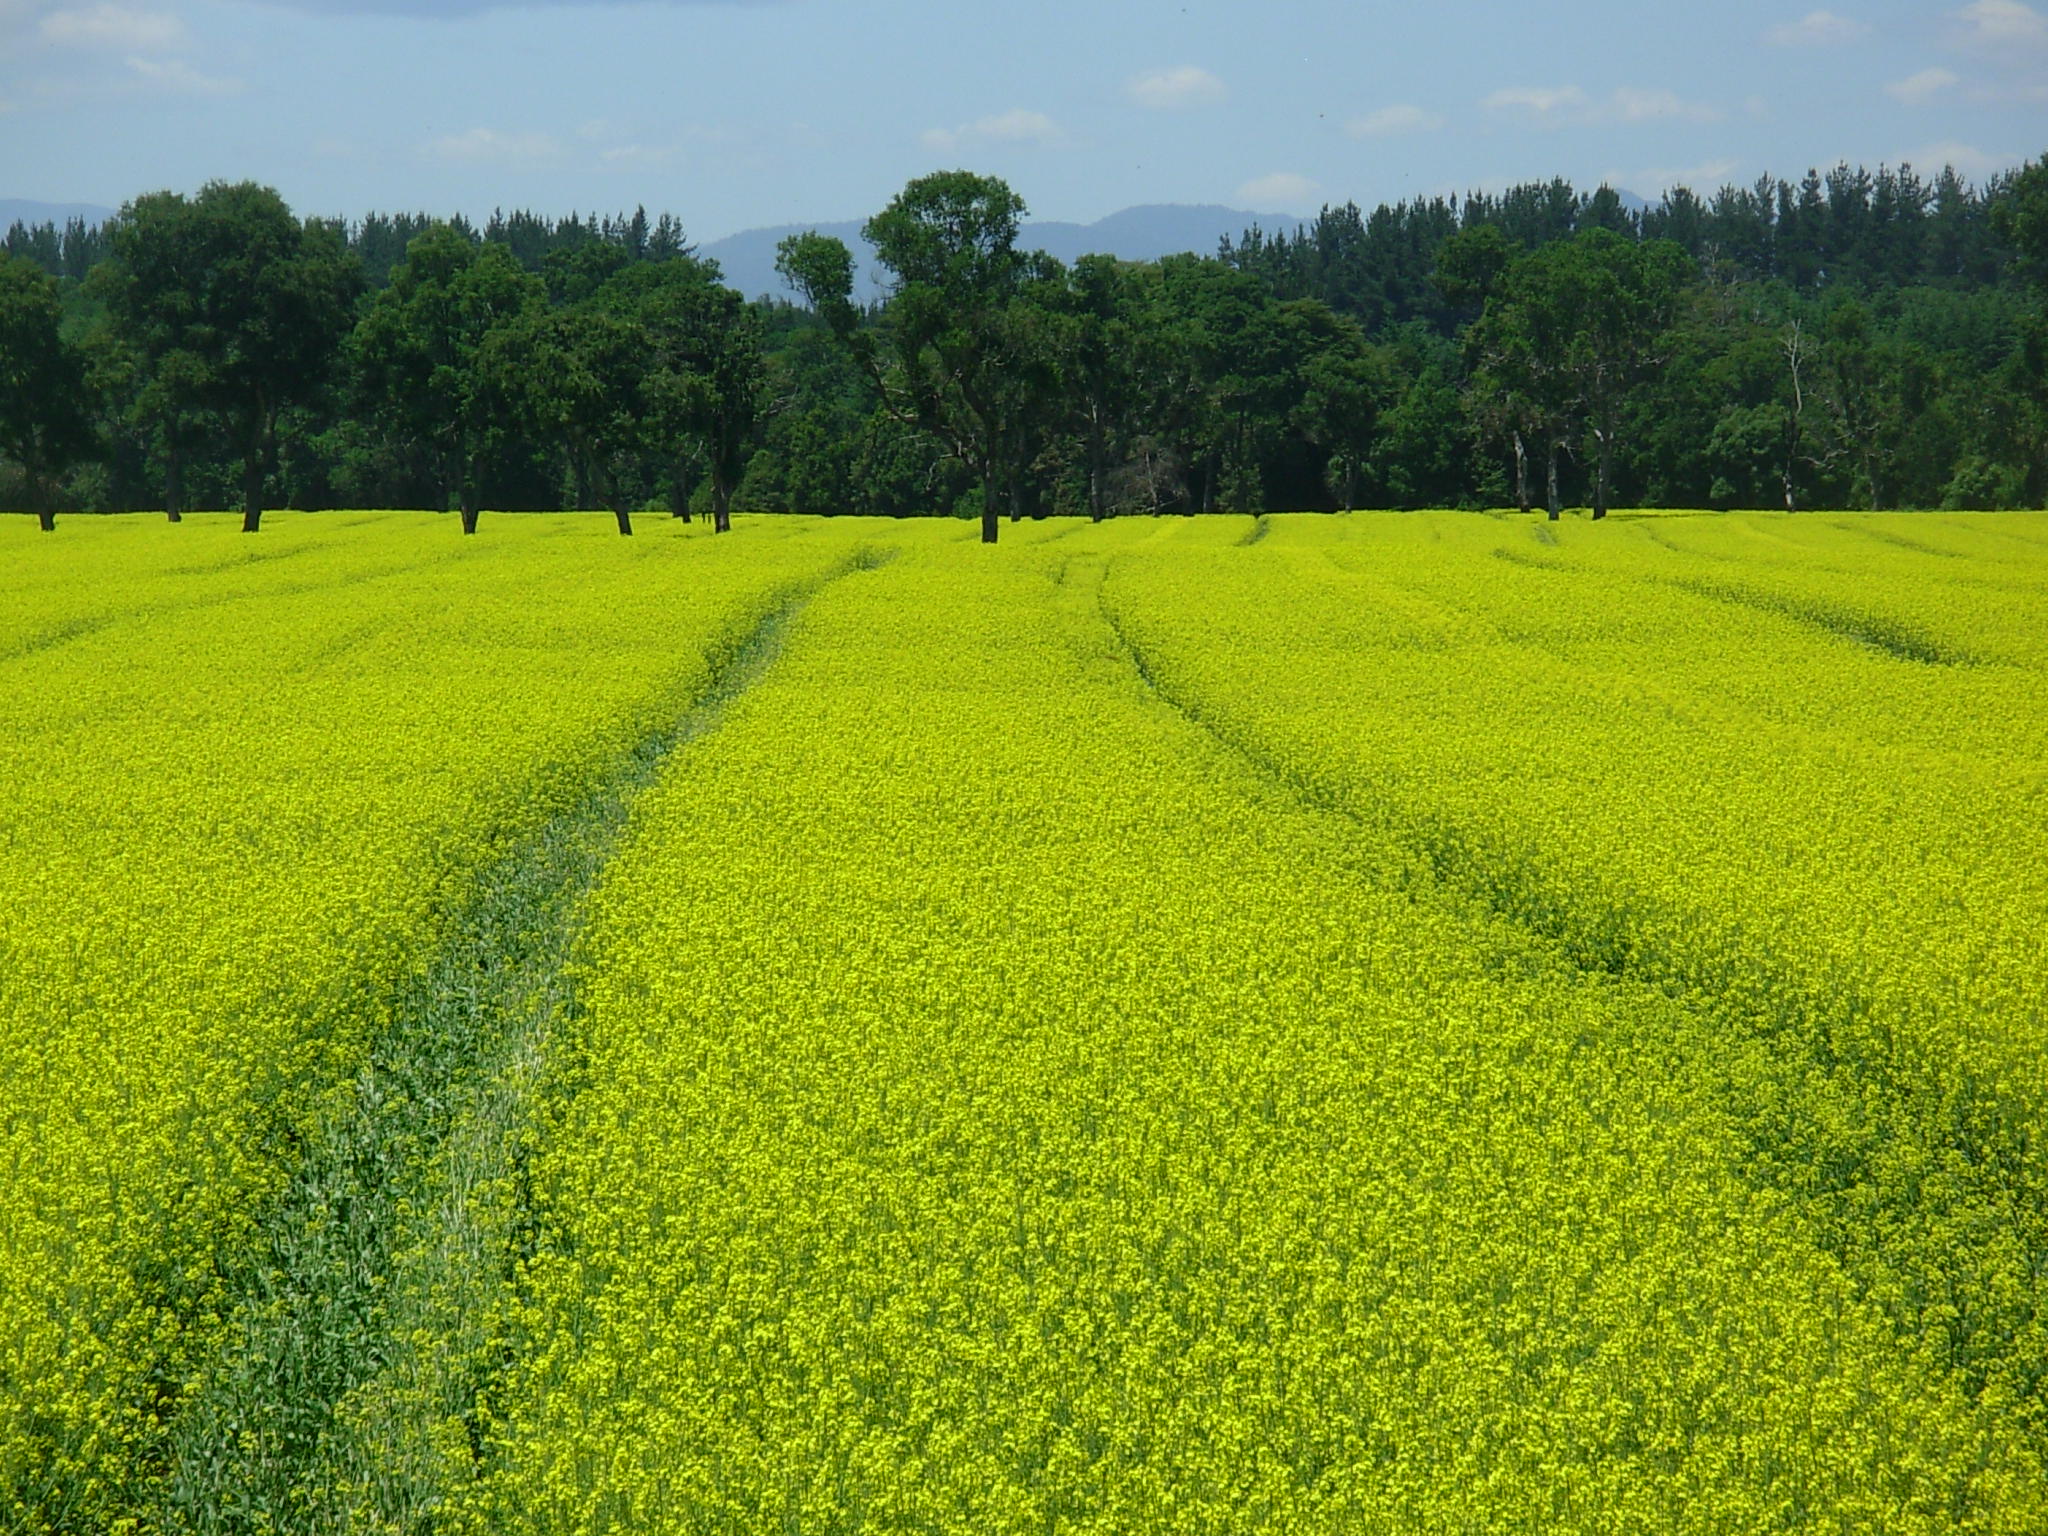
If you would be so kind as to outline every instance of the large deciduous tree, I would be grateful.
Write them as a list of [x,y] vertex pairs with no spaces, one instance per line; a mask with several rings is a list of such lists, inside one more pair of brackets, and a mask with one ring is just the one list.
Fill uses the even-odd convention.
[[1055,264],[1015,249],[1024,203],[1003,181],[960,170],[918,177],[863,229],[896,284],[880,325],[891,355],[885,367],[851,300],[853,264],[842,243],[813,233],[786,240],[778,253],[778,269],[856,350],[892,412],[934,436],[980,483],[982,541],[997,542],[1002,509],[1021,514],[1034,427],[1043,413],[1058,351],[1042,313],[1058,278]]
[[[1650,380],[1664,359],[1677,300],[1692,267],[1682,247],[1668,240],[1637,241],[1598,226],[1520,256],[1500,274],[1481,321],[1480,352],[1497,387],[1527,404],[1530,420],[1579,424],[1591,439],[1594,472],[1593,517],[1606,516],[1617,448],[1631,395]],[[1553,436],[1550,447],[1553,472],[1561,437]]]
[[[118,324],[143,356],[167,423],[210,411],[231,430],[242,456],[243,531],[259,531],[266,475],[277,459],[280,423],[287,408],[319,395],[349,324],[361,282],[359,266],[333,225],[296,219],[275,191],[250,183],[214,182],[190,199],[175,193],[157,193],[128,204],[115,224],[108,298]],[[166,441],[175,441],[177,429],[167,425]]]
[[0,452],[15,460],[24,473],[29,504],[44,531],[54,530],[53,481],[66,467],[92,450],[92,434],[83,356],[63,338],[57,285],[35,262],[0,251]]
[[680,514],[687,506],[685,464],[701,462],[709,488],[714,532],[729,532],[732,497],[752,452],[754,427],[765,370],[759,319],[737,292],[721,285],[716,265],[686,256],[629,267],[600,289],[595,301],[636,329],[642,338],[646,367],[640,385],[648,450],[670,470],[673,506]]
[[444,224],[418,235],[356,329],[355,349],[362,392],[374,416],[396,436],[415,443],[427,453],[444,512],[452,499],[459,503],[463,532],[473,535],[478,522],[483,471],[489,450],[503,433],[504,415],[483,362],[488,339],[538,310],[546,297],[540,280],[522,270],[505,245],[480,243]]

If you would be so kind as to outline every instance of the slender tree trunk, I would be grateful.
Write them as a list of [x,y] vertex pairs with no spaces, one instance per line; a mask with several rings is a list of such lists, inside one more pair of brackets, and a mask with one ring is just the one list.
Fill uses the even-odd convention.
[[1532,509],[1527,447],[1521,431],[1517,429],[1512,433],[1514,454],[1517,501],[1521,512],[1528,515]]
[[174,524],[182,522],[182,476],[183,464],[181,451],[175,437],[167,434],[166,439],[166,470],[165,499],[167,519]]
[[981,542],[992,545],[998,543],[1000,527],[999,513],[993,493],[994,477],[992,472],[985,469],[982,478],[984,497],[981,519]]
[[732,496],[731,487],[726,484],[723,476],[714,472],[712,479],[712,504],[714,532],[720,534],[731,531],[730,505]]
[[263,507],[264,455],[260,440],[247,451],[243,471],[243,515],[242,532],[252,534],[259,531]]
[[465,476],[460,503],[461,529],[466,536],[476,534],[480,513],[479,499],[474,479]]
[[619,533],[623,536],[631,536],[633,532],[629,508],[622,502],[616,502],[612,509],[614,513]]
[[1592,520],[1601,520],[1608,514],[1608,493],[1611,459],[1611,434],[1607,431],[1596,431],[1596,463],[1594,505],[1592,511]]
[[1549,444],[1547,474],[1547,516],[1549,521],[1558,521],[1561,516],[1561,504],[1559,484],[1559,464],[1560,445],[1554,440]]
[[1089,498],[1091,522],[1099,523],[1105,519],[1104,464],[1106,454],[1098,411],[1092,411],[1089,438]]

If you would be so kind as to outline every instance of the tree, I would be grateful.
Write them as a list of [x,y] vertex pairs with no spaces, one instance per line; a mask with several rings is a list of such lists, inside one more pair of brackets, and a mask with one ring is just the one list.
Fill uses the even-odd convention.
[[1385,360],[1356,324],[1315,300],[1298,300],[1281,307],[1289,342],[1288,352],[1299,368],[1299,396],[1290,416],[1294,426],[1324,456],[1326,481],[1344,511],[1357,507],[1360,481],[1372,461],[1372,438],[1392,389]]
[[444,224],[418,235],[355,331],[360,386],[375,415],[393,432],[424,447],[430,458],[443,512],[457,498],[464,534],[477,531],[483,460],[502,431],[502,419],[483,360],[488,339],[538,309],[543,300],[542,283],[521,269],[506,245],[482,245]]
[[[1515,260],[1501,276],[1489,305],[1494,376],[1527,396],[1539,417],[1582,423],[1593,442],[1594,474],[1593,518],[1606,516],[1619,435],[1630,394],[1651,378],[1662,361],[1677,299],[1691,266],[1682,248],[1668,241],[1637,242],[1604,228],[1593,228],[1568,241],[1541,247]],[[1553,481],[1561,439],[1551,442]]]
[[1002,508],[1020,512],[1027,421],[1048,377],[1041,327],[1013,309],[1028,278],[1048,276],[1014,247],[1025,204],[1002,180],[951,170],[915,179],[862,231],[897,282],[881,324],[892,355],[888,368],[858,326],[851,300],[852,262],[842,243],[813,233],[787,239],[778,250],[778,269],[833,326],[872,373],[887,409],[931,434],[970,469],[982,488],[982,541],[997,542]]
[[254,534],[260,527],[266,471],[276,462],[280,421],[287,407],[312,399],[326,387],[328,370],[350,322],[352,305],[361,285],[360,270],[334,227],[317,221],[299,222],[275,191],[249,183],[213,182],[189,201],[179,194],[158,193],[128,204],[115,225],[109,299],[118,323],[147,359],[168,422],[200,411],[215,411],[231,429],[242,455],[243,531]]
[[687,500],[681,461],[692,457],[706,466],[715,532],[729,532],[731,501],[752,452],[754,428],[765,369],[759,320],[736,292],[719,284],[716,264],[685,257],[629,268],[600,290],[597,301],[639,331],[646,349],[646,371],[640,383],[650,450],[670,464],[673,509],[686,516]]
[[580,507],[597,500],[613,512],[620,535],[632,535],[631,512],[647,447],[645,382],[649,369],[645,330],[614,308],[594,302],[557,312],[529,311],[519,323],[493,332],[485,341],[480,365],[488,389],[524,427],[558,443],[567,451]]
[[30,505],[44,532],[55,529],[52,483],[56,475],[93,448],[84,359],[60,334],[61,310],[56,283],[33,261],[0,252],[0,450],[19,464],[24,472]]

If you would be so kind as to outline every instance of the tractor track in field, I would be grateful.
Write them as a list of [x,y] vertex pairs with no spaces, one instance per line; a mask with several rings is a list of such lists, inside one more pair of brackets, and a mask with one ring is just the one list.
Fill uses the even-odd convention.
[[355,1075],[300,1145],[285,1190],[266,1215],[259,1250],[233,1268],[224,1344],[170,1419],[167,1452],[140,1523],[167,1533],[403,1531],[434,1529],[459,1485],[475,1479],[485,1452],[484,1402],[506,1363],[502,1317],[536,1237],[527,1167],[548,1120],[575,1089],[575,1071],[549,1053],[583,1011],[573,976],[589,904],[639,797],[675,753],[718,728],[730,706],[774,664],[791,624],[823,589],[894,554],[865,548],[833,570],[789,589],[742,639],[714,659],[707,681],[670,722],[649,733],[558,813],[475,873],[430,962],[397,995]]
[[[2048,1193],[2031,1150],[2031,1131],[1997,1095],[1928,1088],[1913,1064],[1859,1045],[1859,1031],[1878,1005],[1855,988],[1787,1014],[1683,964],[1644,952],[1625,910],[1564,911],[1541,887],[1534,855],[1518,861],[1463,835],[1451,818],[1422,816],[1381,800],[1363,806],[1333,787],[1297,773],[1173,686],[1109,602],[1107,579],[1113,560],[1101,568],[1096,596],[1101,617],[1137,677],[1155,697],[1293,803],[1392,840],[1398,858],[1387,873],[1417,901],[1445,894],[1534,939],[1588,979],[1654,992],[1696,1023],[1702,1037],[1756,1042],[1771,1066],[1764,1082],[1722,1083],[1723,1108],[1747,1147],[1744,1176],[1807,1207],[1815,1242],[1834,1258],[1862,1301],[1879,1308],[1905,1343],[1974,1402],[1990,1389],[2022,1399],[2018,1414],[2031,1452],[2048,1466],[2048,1362],[2030,1342],[2048,1319]],[[1903,1198],[1885,1183],[1884,1164],[1905,1141],[1942,1174]],[[1951,1272],[1943,1232],[1973,1226],[1985,1240],[1981,1272],[1965,1279]],[[1959,1320],[1947,1302],[1956,1293],[1999,1297],[1996,1314]]]

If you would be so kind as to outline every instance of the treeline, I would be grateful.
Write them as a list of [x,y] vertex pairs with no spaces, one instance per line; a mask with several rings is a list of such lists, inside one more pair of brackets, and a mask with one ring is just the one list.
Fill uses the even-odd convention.
[[786,241],[779,264],[799,302],[746,302],[693,250],[674,217],[496,214],[482,226],[415,215],[302,221],[270,191],[244,183],[140,198],[107,225],[11,229],[0,267],[0,501],[42,512],[240,505],[252,530],[266,505],[461,509],[609,508],[627,532],[636,510],[727,518],[733,509],[979,516],[990,539],[1004,517],[1429,505],[2038,507],[2048,495],[2048,161],[1976,189],[1957,174],[1849,168],[1630,209],[1608,188],[1582,194],[1562,180],[1465,198],[1331,209],[1292,232],[1247,231],[1211,257],[1061,262],[1015,246],[1024,204],[1002,181],[952,171],[916,180],[866,229],[895,284],[884,303],[854,302],[852,253],[816,235]]

